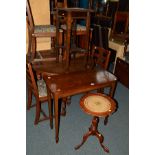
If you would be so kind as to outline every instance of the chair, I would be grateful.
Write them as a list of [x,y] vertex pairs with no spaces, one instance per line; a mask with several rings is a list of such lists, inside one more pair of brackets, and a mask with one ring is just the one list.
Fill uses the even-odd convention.
[[114,100],[110,97],[99,93],[90,93],[83,96],[80,101],[80,106],[83,111],[88,114],[92,116],[93,116],[92,123],[90,127],[88,132],[83,136],[83,139],[81,143],[75,147],[76,151],[78,149],[84,144],[88,137],[92,135],[97,137],[99,141],[101,146],[105,152],[109,153],[109,149],[105,146],[103,144],[104,137],[103,136],[98,130],[99,117],[105,117],[105,118],[112,114],[116,109],[116,104]]
[[[35,106],[36,108],[35,120],[34,124],[36,125],[41,121],[43,121],[49,119],[49,117],[42,111],[41,107],[41,103],[44,103],[48,101],[46,86],[45,82],[42,80],[38,80],[37,82],[37,78],[33,71],[31,63],[27,63],[26,66],[26,75],[28,87],[28,100],[27,109],[29,110],[30,108]],[[32,94],[34,95],[36,100],[36,104],[32,105]],[[44,117],[41,120],[40,117],[40,113],[42,113]],[[49,108],[51,108],[51,106],[49,103]]]
[[[57,19],[58,23],[58,27],[60,27],[63,29],[64,33],[64,43],[67,43],[70,49],[69,52],[70,50],[69,58],[68,57],[65,50],[63,57],[64,60],[69,59],[69,60],[69,64],[72,57],[75,58],[75,56],[78,52],[80,56],[82,53],[82,57],[88,50],[88,48],[87,43],[89,39],[90,41],[91,31],[88,31],[89,26],[86,26],[90,24],[88,22],[87,20],[86,24],[87,23],[85,27],[84,25],[82,25],[80,21],[84,20],[85,22],[89,17],[90,16],[86,17],[87,15],[85,11],[85,13],[81,12],[74,12],[72,17],[73,17],[69,23],[71,23],[71,28],[69,28],[70,34],[70,41],[68,38],[67,30],[68,20],[66,17],[65,13],[62,11],[58,11],[58,15]],[[55,7],[58,8],[62,8],[62,7],[66,9],[67,8],[71,7],[72,8],[76,8],[80,9],[79,6],[79,0],[75,0],[72,4],[69,4],[67,0],[62,0],[60,3],[59,0],[55,0]],[[86,36],[84,42],[85,42],[84,47],[81,43],[81,39],[83,39],[78,37],[81,36]],[[89,8],[91,4],[91,0],[89,2]],[[80,46],[77,45],[81,44],[80,45]]]
[[62,7],[67,8],[68,4],[67,5],[67,0],[59,0],[61,1],[57,0],[53,0],[55,1],[55,8],[64,8]]
[[[99,47],[94,45],[92,46],[91,57],[89,58],[89,62],[87,68],[88,69],[94,69],[96,68],[100,70],[107,70],[108,68],[110,59],[111,51],[107,50],[102,47]],[[96,92],[101,93],[105,91],[103,90],[105,89],[101,88],[96,90],[98,91]]]
[[38,59],[44,61],[56,59],[58,62],[58,58],[59,52],[58,54],[58,50],[56,47],[56,55],[53,54],[52,57],[48,58],[43,56],[44,55],[40,52],[38,50],[36,55],[36,38],[41,38],[45,37],[52,38],[52,43],[51,43],[54,49],[54,39],[57,35],[57,37],[61,37],[62,33],[62,30],[59,29],[59,34],[56,35],[56,27],[53,25],[35,25],[34,22],[35,24],[33,17],[29,0],[27,0],[26,3],[26,9],[27,21],[29,41],[28,44],[28,54],[31,58],[31,60],[35,60],[33,59],[38,58],[37,61]]
[[94,23],[93,27],[93,31],[92,36],[93,40],[92,38],[92,45],[93,45],[104,48],[104,49],[108,49],[109,47],[109,28],[107,27],[103,27],[100,25],[95,25]]
[[[28,100],[27,109],[30,110],[30,108],[35,107],[36,107],[36,113],[35,120],[34,124],[36,125],[40,122],[46,120],[50,119],[49,118],[46,114],[41,108],[41,104],[44,103],[48,102],[48,105],[50,109],[53,109],[52,102],[49,100],[48,99],[46,85],[43,79],[40,78],[40,75],[36,76],[38,75],[34,74],[31,63],[27,62],[26,65],[26,73],[28,88]],[[68,104],[69,100],[68,98],[62,98],[61,111],[60,115],[65,116],[66,114],[66,104]],[[32,94],[34,95],[37,103],[32,105]],[[45,73],[43,74],[50,75],[57,75],[54,73]],[[42,113],[43,114],[43,118],[40,118],[40,114]],[[54,111],[52,110],[51,110],[52,112]],[[53,118],[53,113],[52,116]],[[41,80],[38,80],[39,79]],[[50,113],[50,110],[49,111]]]
[[117,34],[121,35],[125,35],[128,34],[129,19],[129,13],[127,12],[123,12],[117,11],[114,18],[114,22],[112,31],[112,35],[117,35]]
[[92,70],[94,67],[97,67],[101,69],[106,70],[108,69],[109,62],[111,53],[110,51],[105,49],[102,47],[100,47],[93,45],[92,49],[91,54],[90,64],[92,64],[92,68],[91,66]]

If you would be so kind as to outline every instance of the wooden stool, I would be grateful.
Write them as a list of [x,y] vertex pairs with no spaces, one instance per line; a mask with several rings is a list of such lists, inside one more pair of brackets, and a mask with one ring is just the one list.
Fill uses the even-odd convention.
[[104,117],[106,118],[115,111],[116,107],[116,104],[114,100],[108,96],[98,93],[89,93],[81,98],[80,103],[81,108],[88,114],[93,115],[93,118],[92,123],[90,127],[88,132],[83,136],[83,139],[81,143],[75,147],[75,149],[79,149],[84,143],[90,135],[93,135],[97,137],[99,141],[101,146],[104,150],[105,152],[109,153],[109,149],[105,146],[102,143],[104,139],[103,135],[99,133],[97,127],[98,129],[99,117]]

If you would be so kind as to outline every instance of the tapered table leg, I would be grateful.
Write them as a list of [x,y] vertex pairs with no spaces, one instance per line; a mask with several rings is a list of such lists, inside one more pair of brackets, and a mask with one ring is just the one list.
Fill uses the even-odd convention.
[[48,101],[49,112],[50,126],[52,130],[53,128],[53,104],[51,100],[51,96],[50,91],[47,86]]
[[58,96],[55,95],[54,98],[54,106],[55,120],[55,138],[57,144],[59,140],[59,113],[58,109],[59,111],[58,106]]

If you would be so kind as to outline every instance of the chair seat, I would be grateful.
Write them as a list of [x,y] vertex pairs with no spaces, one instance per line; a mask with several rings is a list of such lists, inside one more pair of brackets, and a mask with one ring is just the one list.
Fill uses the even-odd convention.
[[[48,32],[46,33],[52,32],[56,32],[56,27],[53,25],[37,25],[36,27],[35,25],[34,33],[45,33]],[[63,32],[62,29],[59,29],[59,32]]]
[[[109,72],[105,70],[99,70],[96,75],[96,79],[98,83],[106,82],[107,81],[115,80],[118,78],[116,76]],[[99,68],[99,67],[98,66],[98,68]]]
[[43,79],[39,80],[38,79],[37,83],[39,95],[39,97],[43,97],[47,96],[47,92],[46,85]]
[[[86,26],[85,26],[78,24],[76,26],[76,30],[79,31],[86,31]],[[62,24],[64,25],[61,25],[61,28],[65,30],[66,30],[66,24]]]

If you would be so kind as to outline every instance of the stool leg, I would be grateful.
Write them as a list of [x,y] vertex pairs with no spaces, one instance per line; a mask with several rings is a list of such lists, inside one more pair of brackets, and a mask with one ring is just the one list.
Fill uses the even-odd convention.
[[36,54],[36,38],[34,36],[32,39],[32,55],[31,60],[33,60],[35,58]]
[[104,139],[103,135],[98,132],[96,132],[95,136],[97,137],[99,141],[102,148],[103,148],[105,152],[109,153],[109,149],[105,146],[102,144],[102,143]]
[[98,117],[94,117],[92,121],[92,123],[90,127],[88,132],[83,136],[83,139],[81,143],[75,147],[76,150],[80,148],[85,142],[90,135],[94,135],[94,134],[96,131],[98,124]]
[[83,137],[83,139],[81,143],[75,147],[76,150],[80,148],[85,142],[90,135],[93,135],[97,137],[99,141],[101,146],[104,150],[105,152],[109,153],[109,149],[105,146],[102,144],[102,143],[104,139],[103,135],[99,133],[97,127],[98,129],[99,118],[95,116],[94,115],[92,122],[91,126],[90,126],[89,130]]
[[92,135],[92,131],[90,131],[86,133],[83,137],[83,139],[81,143],[75,147],[75,150],[79,149],[86,141],[89,136]]
[[62,100],[61,107],[61,114],[62,116],[66,116],[66,106],[67,98],[63,98]]

